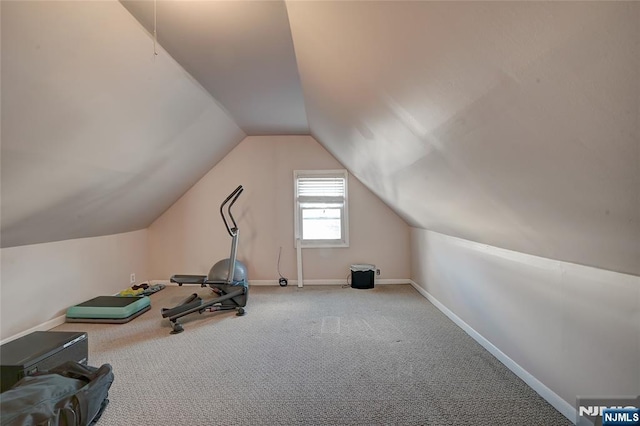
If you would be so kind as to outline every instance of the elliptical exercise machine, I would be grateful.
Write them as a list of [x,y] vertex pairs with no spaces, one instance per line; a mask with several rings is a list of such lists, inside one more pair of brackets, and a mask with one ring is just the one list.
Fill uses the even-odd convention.
[[[171,334],[176,334],[184,331],[183,327],[177,320],[182,317],[197,312],[201,314],[206,311],[212,311],[237,310],[238,317],[244,315],[248,294],[247,270],[245,265],[236,259],[239,234],[239,229],[231,212],[231,208],[237,200],[244,189],[241,184],[223,201],[220,207],[220,213],[227,231],[232,238],[230,257],[217,262],[210,270],[208,275],[175,275],[171,277],[170,281],[179,285],[188,284],[197,284],[203,287],[209,287],[220,296],[211,300],[203,301],[201,297],[194,293],[173,308],[162,308],[162,318],[169,318],[173,329]],[[228,204],[227,210],[228,222],[224,209]]]

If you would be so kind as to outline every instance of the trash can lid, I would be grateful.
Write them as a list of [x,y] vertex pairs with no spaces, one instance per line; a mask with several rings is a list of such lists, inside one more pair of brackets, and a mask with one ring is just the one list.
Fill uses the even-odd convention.
[[361,272],[374,271],[375,269],[375,265],[371,264],[352,264],[350,268],[351,270],[352,271],[357,272]]

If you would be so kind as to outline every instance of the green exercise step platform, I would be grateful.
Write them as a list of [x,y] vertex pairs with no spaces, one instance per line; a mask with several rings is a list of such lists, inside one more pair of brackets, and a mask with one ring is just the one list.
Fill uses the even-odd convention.
[[147,296],[123,297],[117,296],[99,296],[97,297],[67,309],[66,318],[66,322],[83,322],[106,323],[125,323],[135,318],[150,309],[150,298]]

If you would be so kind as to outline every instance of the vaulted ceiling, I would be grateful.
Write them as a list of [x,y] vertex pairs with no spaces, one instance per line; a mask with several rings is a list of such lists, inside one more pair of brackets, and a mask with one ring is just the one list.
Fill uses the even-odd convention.
[[[413,226],[531,254],[640,275],[640,2],[458,2],[194,1],[164,0],[108,2],[2,2],[2,247],[141,229],[149,224],[246,135],[310,133],[367,186]],[[153,55],[154,28],[158,37],[157,55]]]
[[155,34],[162,47],[222,104],[241,128],[249,135],[286,134],[308,134],[309,132],[302,91],[285,3],[280,1],[174,1],[123,0],[121,2],[151,34]]

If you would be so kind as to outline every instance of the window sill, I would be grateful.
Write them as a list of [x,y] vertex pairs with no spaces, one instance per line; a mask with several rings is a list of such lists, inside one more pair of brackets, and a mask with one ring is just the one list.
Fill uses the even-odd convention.
[[340,243],[334,242],[320,243],[322,242],[306,242],[302,241],[301,244],[301,248],[305,249],[310,248],[348,248],[350,244],[341,242]]

